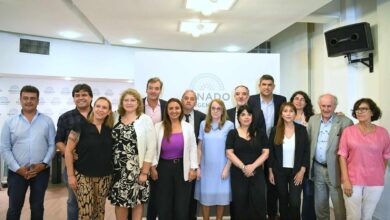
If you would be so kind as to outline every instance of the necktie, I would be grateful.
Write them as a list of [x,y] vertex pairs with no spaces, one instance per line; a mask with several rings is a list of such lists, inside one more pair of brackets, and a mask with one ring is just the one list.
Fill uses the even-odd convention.
[[190,121],[189,122],[190,114],[185,114],[185,121],[189,123]]

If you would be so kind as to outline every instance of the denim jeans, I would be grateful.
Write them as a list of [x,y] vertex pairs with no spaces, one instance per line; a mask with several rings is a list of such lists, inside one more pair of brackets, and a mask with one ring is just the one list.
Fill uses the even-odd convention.
[[35,177],[28,180],[16,173],[10,170],[8,172],[8,178],[7,176],[8,185],[9,207],[7,213],[7,220],[19,220],[21,215],[21,211],[24,204],[26,191],[30,186],[30,198],[29,198],[31,210],[31,220],[43,220],[44,208],[44,198],[45,194],[48,184],[50,172],[50,169],[47,169],[39,173]]
[[64,181],[67,187],[68,192],[67,207],[67,220],[78,220],[78,211],[79,211],[76,197],[73,190],[68,184],[68,180],[67,171],[65,167],[63,174]]

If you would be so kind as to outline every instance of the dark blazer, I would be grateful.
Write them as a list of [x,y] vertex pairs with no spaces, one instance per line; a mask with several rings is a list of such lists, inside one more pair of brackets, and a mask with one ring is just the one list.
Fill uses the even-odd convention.
[[[261,109],[261,108],[256,110],[251,106],[252,109],[254,113],[254,123],[258,133],[259,131],[261,135],[263,135],[267,136],[266,133],[266,128],[264,115],[262,110]],[[232,108],[227,110],[228,120],[229,120],[234,123],[234,127],[235,129],[236,112],[236,107]]]
[[[273,100],[275,109],[274,118],[274,126],[276,126],[278,119],[279,111],[282,104],[287,101],[286,98],[286,97],[280,95],[274,94],[273,95]],[[249,96],[248,105],[252,107],[254,112],[256,112],[260,109],[261,111],[260,100],[260,95],[258,94]]]
[[[164,113],[166,106],[167,102],[165,100],[161,99],[159,99],[161,111],[161,118],[163,121]],[[144,109],[143,111],[145,114],[145,99],[147,98],[143,98]]]
[[198,138],[199,134],[200,124],[203,120],[205,120],[206,115],[203,113],[197,110],[194,110],[194,130],[197,144],[198,142]]
[[[295,153],[293,171],[293,176],[299,171],[302,166],[306,167],[305,176],[307,176],[310,169],[310,149],[308,136],[306,128],[303,126],[294,122],[295,130]],[[270,150],[269,161],[268,166],[273,169],[274,172],[277,172],[283,169],[283,144],[279,145],[275,145],[274,141],[276,130],[276,126],[271,130],[270,139]]]

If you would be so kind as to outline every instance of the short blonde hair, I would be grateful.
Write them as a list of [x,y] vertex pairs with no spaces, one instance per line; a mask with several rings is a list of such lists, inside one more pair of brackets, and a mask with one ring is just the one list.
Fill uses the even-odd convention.
[[143,112],[144,107],[143,102],[140,94],[137,90],[130,88],[124,91],[123,91],[120,97],[120,101],[118,105],[118,113],[122,116],[124,116],[126,112],[124,108],[123,107],[123,102],[126,95],[130,95],[134,97],[137,101],[138,107],[137,105],[136,114],[139,115]]

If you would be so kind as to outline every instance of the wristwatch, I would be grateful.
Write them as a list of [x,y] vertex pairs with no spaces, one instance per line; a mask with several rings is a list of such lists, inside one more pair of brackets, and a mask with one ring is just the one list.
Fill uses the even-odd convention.
[[42,163],[45,167],[45,169],[49,167],[50,166],[46,163],[42,162]]

